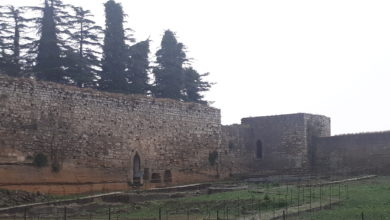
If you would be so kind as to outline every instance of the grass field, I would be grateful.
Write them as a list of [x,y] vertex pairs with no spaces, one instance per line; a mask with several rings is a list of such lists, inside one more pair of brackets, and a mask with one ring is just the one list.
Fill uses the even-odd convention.
[[362,219],[362,212],[364,220],[375,220],[390,219],[390,177],[376,177],[376,178],[367,180],[349,183],[348,192],[348,198],[344,200],[339,204],[333,207],[329,210],[327,209],[318,211],[311,213],[306,213],[302,219],[331,220],[333,219],[350,220]]
[[[375,220],[390,219],[390,177],[375,177],[375,178],[339,184],[319,186],[306,186],[308,182],[288,185],[270,184],[250,184],[247,190],[242,190],[189,197],[149,201],[130,204],[97,202],[87,209],[78,209],[77,216],[70,214],[68,219],[107,219],[110,212],[110,219],[135,219],[139,220],[146,219],[158,219],[159,214],[164,219],[177,220],[182,219],[187,220],[217,219],[217,215],[221,219],[258,219],[261,213],[261,220],[270,219],[279,215],[284,211],[289,214],[286,219],[302,219],[306,220],[313,219],[317,220],[358,219],[365,219]],[[308,210],[310,206],[313,210],[304,212],[302,210]],[[297,210],[301,211],[298,216]]]
[[242,218],[245,216],[252,216],[261,213],[265,214],[274,212],[278,210],[285,209],[299,205],[314,203],[320,204],[320,200],[323,205],[331,200],[336,200],[340,197],[346,197],[346,193],[344,185],[340,185],[340,188],[332,186],[332,198],[330,198],[328,189],[331,187],[297,187],[297,185],[261,184],[256,185],[252,184],[247,190],[243,190],[205,195],[194,197],[147,202],[141,205],[136,209],[128,210],[128,214],[124,212],[127,206],[118,207],[116,213],[120,215],[136,219],[141,218],[151,218],[159,216],[160,209],[163,219],[193,219],[214,219],[218,216],[222,219],[231,219]]
[[[376,178],[354,182],[349,182],[347,187],[344,185],[339,185],[316,187],[301,187],[298,194],[298,187],[290,185],[288,189],[286,185],[257,185],[248,190],[220,193],[189,198],[174,199],[150,202],[144,206],[140,206],[138,210],[134,210],[126,217],[139,218],[158,217],[158,211],[161,207],[163,219],[166,219],[167,215],[171,219],[187,219],[187,213],[191,219],[207,219],[209,216],[215,219],[218,211],[220,219],[226,219],[228,210],[229,219],[243,218],[244,215],[249,218],[259,212],[266,212],[271,213],[275,210],[285,209],[287,204],[290,207],[305,204],[307,205],[310,201],[318,206],[319,199],[323,205],[330,200],[338,200],[340,197],[340,202],[329,207],[318,207],[312,211],[299,214],[301,215],[288,216],[287,219],[312,219],[321,220],[352,219],[362,219],[362,212],[364,219],[390,219],[390,177],[376,177]],[[330,199],[330,189],[332,193]]]

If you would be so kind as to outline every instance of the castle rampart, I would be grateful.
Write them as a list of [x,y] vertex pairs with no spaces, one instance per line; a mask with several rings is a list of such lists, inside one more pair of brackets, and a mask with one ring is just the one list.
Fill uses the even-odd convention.
[[[215,178],[217,171],[208,162],[209,153],[219,148],[221,136],[220,110],[203,105],[179,102],[167,99],[157,99],[145,96],[113,94],[27,79],[16,79],[0,75],[0,187],[15,189],[19,188],[56,193],[70,193],[94,190],[105,190],[126,189],[128,184],[142,183],[146,186],[151,185],[159,186],[209,180]],[[38,168],[31,165],[32,159],[38,152],[47,155],[50,164],[46,167]]]
[[[287,174],[307,175],[318,174],[390,173],[390,132],[382,132],[335,136],[331,136],[330,117],[303,113],[259,117],[243,118],[241,124],[222,126],[220,119],[220,110],[205,105],[181,102],[168,99],[158,99],[141,95],[126,95],[109,93],[20,78],[11,78],[0,74],[0,188],[28,190],[57,194],[67,194],[94,191],[122,190],[134,187],[141,188],[160,187],[181,184],[211,181],[230,176],[259,176]],[[48,158],[48,166],[38,167],[33,165],[34,157],[41,153]]]
[[262,175],[304,173],[309,172],[311,167],[311,149],[313,137],[324,136],[330,135],[330,119],[324,116],[301,113],[295,114],[268,116],[247,118],[243,118],[241,125],[224,126],[222,130],[223,138],[222,146],[229,152],[227,161],[231,161],[231,172],[234,174],[255,174]]
[[315,141],[315,159],[314,168],[317,173],[338,174],[365,174],[369,173],[386,174],[390,174],[390,131],[386,132],[365,133],[357,134],[352,134],[317,138]]

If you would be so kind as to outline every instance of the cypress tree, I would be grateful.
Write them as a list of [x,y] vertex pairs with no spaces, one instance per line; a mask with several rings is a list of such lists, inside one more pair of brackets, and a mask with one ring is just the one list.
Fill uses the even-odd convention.
[[37,79],[63,83],[65,82],[63,69],[62,69],[60,53],[59,41],[57,37],[57,31],[54,12],[54,3],[52,0],[50,6],[47,0],[45,0],[45,4],[43,10],[43,16],[41,21],[40,32],[40,39],[38,43],[38,49],[37,53],[36,65],[34,69],[37,74]]
[[204,104],[208,104],[206,103],[208,102],[203,100],[203,95],[200,93],[203,92],[208,91],[211,87],[212,84],[203,80],[202,78],[208,75],[209,75],[209,73],[203,74],[199,74],[196,70],[191,67],[189,67],[184,69],[184,93],[185,97],[184,100],[188,102],[194,102]]
[[37,27],[39,39],[30,43],[30,47],[28,51],[26,60],[28,65],[32,65],[32,70],[36,76],[37,79],[69,84],[71,79],[65,75],[64,66],[64,55],[69,46],[66,37],[71,25],[69,24],[69,20],[71,17],[68,11],[70,5],[66,5],[60,0],[45,0],[43,6],[44,7],[27,7],[32,10],[41,13],[41,17],[34,18]]
[[101,48],[100,40],[99,36],[102,31],[101,27],[96,25],[94,21],[90,19],[92,16],[89,10],[85,10],[79,7],[72,7],[74,13],[68,23],[73,27],[65,32],[69,37],[69,41],[71,41],[75,47],[68,47],[66,51],[65,50],[64,65],[66,74],[72,81],[76,85],[80,87],[93,87],[96,82],[96,78],[99,73],[100,65],[99,57],[100,53],[96,48]]
[[7,8],[4,6],[0,6],[0,71],[5,74],[8,73],[8,69],[10,68],[11,60],[11,56],[9,51],[11,43],[10,45],[9,41],[11,37],[12,39],[12,31],[10,31],[9,26],[9,21],[7,20],[6,11]]
[[[23,14],[23,10],[20,8],[16,8],[12,6],[0,6],[0,46],[1,50],[0,61],[0,68],[7,74],[13,76],[22,76],[22,64],[26,63],[24,54],[21,54],[22,50],[28,48],[26,41],[30,41],[33,39],[26,36],[25,32],[28,27],[27,24],[30,20],[25,18]],[[22,39],[24,41],[21,43]]]
[[182,90],[183,88],[183,64],[187,61],[185,52],[183,44],[179,43],[178,42],[173,32],[169,30],[166,30],[162,39],[161,48],[157,51],[156,55],[157,59],[157,66],[154,68],[155,82],[153,93],[156,97],[169,98],[179,100],[183,100]]
[[145,40],[135,44],[129,48],[129,52],[130,56],[126,72],[128,80],[130,84],[129,86],[129,90],[131,93],[142,94],[147,94],[150,88],[149,81],[148,73],[150,68],[149,63],[148,55],[150,51],[149,48],[149,40]]
[[12,55],[7,54],[5,50],[3,48],[2,51],[0,53],[0,73],[9,75],[14,76],[12,70],[14,69],[14,65],[12,63]]
[[9,16],[6,16],[10,13],[8,11],[9,7],[7,6],[0,6],[0,49],[3,51],[9,48],[9,41],[12,37],[12,32],[10,29],[10,25]]
[[125,69],[126,65],[126,54],[125,35],[123,25],[124,16],[122,7],[118,2],[117,4],[114,0],[110,0],[105,3],[106,23],[103,51],[102,70],[101,79],[99,83],[99,88],[106,91],[128,93],[128,83],[126,77]]
[[14,25],[13,46],[12,47],[13,53],[12,57],[13,71],[12,71],[15,76],[20,76],[21,72],[20,55],[21,50],[20,43],[21,26],[21,22],[20,11],[11,6],[9,9],[10,9],[10,15],[12,16],[14,23]]

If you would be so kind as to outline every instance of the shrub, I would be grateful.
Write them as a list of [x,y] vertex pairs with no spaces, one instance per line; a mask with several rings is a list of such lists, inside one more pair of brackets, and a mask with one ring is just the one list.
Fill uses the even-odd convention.
[[209,153],[209,158],[208,158],[210,165],[214,166],[215,165],[218,158],[218,152],[216,151],[212,151],[214,152]]
[[58,161],[54,161],[51,165],[51,168],[52,172],[58,173],[59,172],[61,167]]
[[42,153],[39,153],[35,155],[33,161],[33,165],[40,168],[41,167],[47,166],[48,161],[47,156]]

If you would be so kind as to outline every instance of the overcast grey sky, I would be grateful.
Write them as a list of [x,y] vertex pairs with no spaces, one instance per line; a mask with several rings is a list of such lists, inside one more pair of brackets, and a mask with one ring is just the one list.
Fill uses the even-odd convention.
[[[208,100],[216,101],[213,106],[221,109],[223,124],[239,123],[242,117],[304,112],[327,115],[332,118],[332,134],[385,130],[390,130],[390,106],[389,102],[390,88],[390,1],[385,0],[262,0],[116,0],[122,3],[125,11],[128,15],[128,26],[134,30],[137,41],[150,37],[153,42],[153,53],[159,45],[164,30],[168,28],[176,32],[178,37],[188,48],[187,56],[194,58],[193,66],[201,72],[210,72],[209,80],[217,83],[206,96]],[[94,13],[99,24],[104,25],[104,0],[65,0],[63,1],[89,9]],[[33,5],[40,4],[44,0],[0,0],[0,4]]]

